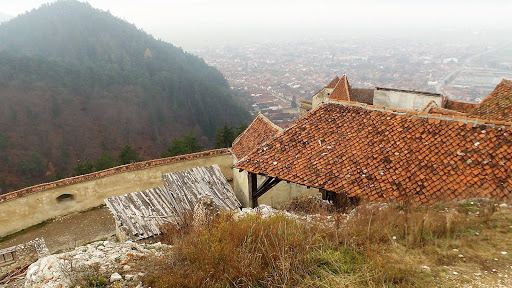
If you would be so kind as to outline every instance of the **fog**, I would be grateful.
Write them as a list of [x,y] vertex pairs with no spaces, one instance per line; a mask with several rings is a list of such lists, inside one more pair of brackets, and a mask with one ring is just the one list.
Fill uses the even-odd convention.
[[[275,39],[289,40],[335,33],[346,35],[389,35],[396,36],[405,35],[416,36],[442,34],[447,31],[460,31],[476,34],[486,31],[511,29],[510,12],[512,8],[512,0],[467,1],[433,0],[429,1],[383,0],[337,1],[331,0],[310,1],[304,0],[293,1],[275,0],[248,1],[226,0],[148,1],[92,0],[88,2],[94,7],[109,11],[114,15],[132,23],[158,38],[189,49],[227,44],[239,44],[252,41],[277,40]],[[39,0],[23,0],[13,1],[1,0],[0,12],[13,16],[38,7],[49,1]]]

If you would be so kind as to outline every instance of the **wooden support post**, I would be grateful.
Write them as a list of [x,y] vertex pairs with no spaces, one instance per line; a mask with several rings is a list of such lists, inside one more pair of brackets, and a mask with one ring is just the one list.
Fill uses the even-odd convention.
[[252,208],[256,208],[258,205],[258,199],[259,198],[255,197],[258,189],[257,180],[257,175],[249,172],[248,175],[248,184],[249,194],[248,192],[250,199]]
[[321,193],[322,197],[322,200],[328,200],[327,195],[327,191],[324,189],[319,189]]

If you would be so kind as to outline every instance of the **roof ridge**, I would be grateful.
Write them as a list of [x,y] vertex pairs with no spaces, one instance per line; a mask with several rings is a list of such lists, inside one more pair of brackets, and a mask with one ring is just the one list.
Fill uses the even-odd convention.
[[[346,74],[344,74],[340,79],[329,96],[328,98],[330,99],[334,99],[344,101],[351,101],[350,98],[349,84],[347,78]],[[345,87],[340,86],[340,85],[344,85]],[[346,98],[346,100],[344,99],[339,99],[342,98]],[[344,89],[344,91],[341,90]]]
[[[431,100],[424,108],[421,112],[425,112],[427,113],[433,108],[438,107],[439,107],[435,101],[433,100]],[[434,106],[435,104],[435,107]]]
[[340,79],[337,75],[323,88],[335,88],[335,87],[338,83],[340,80]]
[[349,89],[349,85],[348,78],[345,73],[342,77],[343,79],[344,77],[345,87],[346,92],[348,100],[349,101],[351,101],[350,93]]
[[354,106],[369,110],[391,113],[398,115],[408,115],[412,117],[428,119],[436,119],[448,121],[462,122],[466,124],[471,123],[479,125],[494,126],[492,125],[512,126],[512,122],[506,121],[501,121],[478,118],[471,117],[467,116],[455,115],[430,114],[425,112],[421,112],[410,110],[378,106],[362,103],[354,101],[338,101],[329,99],[327,103],[346,106]]

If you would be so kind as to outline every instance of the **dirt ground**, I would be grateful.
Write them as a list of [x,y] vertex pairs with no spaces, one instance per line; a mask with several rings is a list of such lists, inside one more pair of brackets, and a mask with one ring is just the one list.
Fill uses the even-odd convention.
[[89,242],[111,237],[115,234],[115,223],[112,215],[106,207],[103,207],[80,213],[72,214],[58,218],[41,225],[37,225],[26,230],[15,234],[4,241],[0,242],[0,249],[9,247],[28,242],[36,238],[44,238],[47,246],[51,253],[58,251],[63,251],[71,249]]

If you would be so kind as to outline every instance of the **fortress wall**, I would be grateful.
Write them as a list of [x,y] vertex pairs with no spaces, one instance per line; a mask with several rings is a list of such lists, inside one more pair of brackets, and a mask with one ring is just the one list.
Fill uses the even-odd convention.
[[55,217],[59,217],[74,212],[83,211],[104,204],[103,199],[110,197],[143,190],[163,185],[162,174],[203,166],[218,164],[226,178],[233,178],[233,157],[227,149],[219,149],[192,154],[147,161],[125,165],[81,176],[60,180],[55,182],[38,185],[6,194],[0,196],[0,237],[5,236]]
[[439,94],[427,93],[411,91],[393,90],[389,90],[377,88],[374,93],[373,104],[376,106],[391,107],[399,109],[403,109],[413,111],[413,110],[420,111],[426,107],[433,99],[439,107],[443,107],[443,96]]

